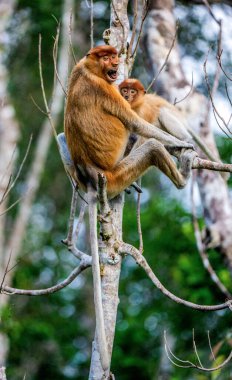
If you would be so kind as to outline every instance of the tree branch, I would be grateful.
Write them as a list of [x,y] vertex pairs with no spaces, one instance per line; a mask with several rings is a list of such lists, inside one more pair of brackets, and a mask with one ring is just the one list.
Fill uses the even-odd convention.
[[129,244],[121,243],[119,247],[119,253],[124,254],[129,254],[135,259],[136,263],[140,265],[145,271],[148,276],[157,288],[165,295],[169,298],[178,303],[197,310],[206,311],[214,311],[229,308],[229,303],[231,306],[232,299],[222,304],[216,305],[201,305],[190,302],[178,297],[165,288],[161,282],[158,279],[150,267],[146,260],[144,256],[140,254],[139,250]]
[[[68,277],[63,281],[58,284],[53,286],[49,288],[37,290],[31,290],[19,289],[7,286],[2,286],[0,289],[0,293],[3,293],[9,295],[17,294],[20,295],[35,296],[46,295],[54,293],[64,288],[74,281],[75,278],[84,270],[88,267],[91,266],[91,259],[90,257],[86,255],[85,259],[84,260],[83,258],[78,267],[74,269]],[[86,257],[89,257],[87,261]]]

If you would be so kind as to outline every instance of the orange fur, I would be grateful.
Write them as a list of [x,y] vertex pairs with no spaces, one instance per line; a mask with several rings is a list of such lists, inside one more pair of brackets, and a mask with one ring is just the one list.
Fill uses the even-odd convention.
[[136,79],[131,78],[123,81],[119,86],[120,92],[125,99],[130,103],[131,107],[140,117],[144,119],[148,122],[178,138],[182,140],[189,141],[191,140],[191,137],[187,130],[185,125],[185,121],[179,111],[173,105],[163,98],[155,94],[147,94],[141,82]]
[[[107,189],[110,197],[115,196],[128,186],[147,170],[150,166],[154,165],[158,167],[174,182],[177,187],[184,187],[186,180],[178,170],[164,146],[176,147],[177,149],[186,148],[191,148],[191,146],[152,126],[142,119],[133,111],[128,103],[120,94],[114,84],[116,80],[119,60],[115,49],[110,46],[101,46],[92,49],[73,69],[70,80],[65,115],[65,134],[69,150],[76,169],[81,166],[83,168],[92,168],[96,171],[104,173],[107,178]],[[125,158],[124,157],[130,131],[148,138],[147,142]]]

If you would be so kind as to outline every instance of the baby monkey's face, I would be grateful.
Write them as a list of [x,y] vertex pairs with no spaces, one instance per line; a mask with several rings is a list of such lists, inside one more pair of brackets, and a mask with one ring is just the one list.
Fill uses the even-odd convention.
[[121,88],[120,91],[121,94],[130,104],[135,101],[136,98],[138,94],[138,91],[136,89],[125,87]]

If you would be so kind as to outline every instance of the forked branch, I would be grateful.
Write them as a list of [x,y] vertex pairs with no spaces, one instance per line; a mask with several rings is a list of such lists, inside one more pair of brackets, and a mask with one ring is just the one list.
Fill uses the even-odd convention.
[[193,334],[193,347],[197,360],[199,364],[196,364],[188,360],[183,360],[179,358],[173,353],[168,344],[166,335],[166,331],[164,331],[165,350],[168,358],[171,362],[173,364],[178,367],[183,368],[194,368],[204,372],[213,372],[218,370],[222,368],[227,364],[228,364],[232,357],[232,350],[229,355],[224,361],[224,362],[219,365],[215,367],[209,368],[204,367],[201,362],[200,358],[198,354],[196,343],[195,344],[194,331]]

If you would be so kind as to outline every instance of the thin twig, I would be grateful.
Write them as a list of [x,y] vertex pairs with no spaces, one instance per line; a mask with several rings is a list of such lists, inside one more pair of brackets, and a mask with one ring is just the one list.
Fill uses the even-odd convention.
[[220,26],[220,21],[222,20],[218,20],[215,16],[210,6],[210,5],[207,0],[202,0],[203,4],[204,3],[208,10],[210,14],[216,23]]
[[91,48],[95,47],[94,46],[94,15],[93,10],[94,12],[93,0],[91,0],[90,13],[90,29],[91,33],[90,34]]
[[81,225],[82,225],[84,217],[87,204],[85,200],[84,200],[81,205],[80,211],[79,214],[78,220],[73,236],[73,241],[74,245],[77,240],[80,230]]
[[138,0],[135,0],[133,4],[133,22],[132,33],[129,45],[127,51],[127,61],[132,55],[132,49],[134,42],[134,41],[136,34],[138,19]]
[[[11,157],[2,176],[0,180],[0,184],[1,186],[6,176],[7,174],[8,176],[8,171],[10,167],[12,164],[16,150],[16,146],[15,146],[11,155]],[[12,173],[9,177],[8,182],[3,195],[2,198],[3,200],[5,192],[7,191],[10,185],[12,177]],[[1,205],[1,200],[0,203]]]
[[222,54],[218,57],[217,58],[218,62],[221,69],[223,73],[226,77],[228,80],[232,81],[232,77],[230,76],[229,75],[225,70],[222,65],[222,63],[221,58]]
[[[228,89],[227,83],[225,81],[225,84],[226,94],[229,101],[231,108],[232,106],[232,101],[229,94]],[[232,117],[232,113],[231,113],[227,123],[227,125],[229,125]]]
[[201,368],[203,368],[203,366],[200,359],[197,349],[197,347],[195,342],[195,338],[194,327],[193,330],[193,334],[192,332],[193,342],[193,348],[198,361]]
[[[166,330],[164,330],[164,334],[165,350],[167,355],[170,361],[171,359],[169,358],[168,351],[172,356],[173,358],[182,363],[189,364],[191,367],[192,363],[191,362],[187,360],[183,360],[177,357],[172,351],[168,343],[166,334]],[[185,366],[183,366],[183,368],[188,368]]]
[[[144,248],[143,245],[143,239],[141,223],[141,194],[142,193],[138,192],[137,201],[137,224],[139,239],[139,250],[142,255],[143,253]],[[141,178],[139,178],[138,183],[139,187],[141,187]]]
[[216,360],[212,347],[211,343],[210,334],[209,330],[208,329],[207,333],[209,345],[212,357],[214,361]]
[[211,278],[211,279],[217,286],[224,295],[229,298],[232,298],[232,295],[222,283],[218,277],[216,273],[210,263],[208,257],[204,249],[200,230],[198,221],[196,215],[196,209],[194,199],[194,180],[192,180],[191,189],[191,198],[192,218],[197,249],[200,256],[203,264],[205,268],[208,272]]
[[182,99],[178,100],[177,99],[177,98],[174,99],[174,103],[173,104],[175,105],[180,103],[186,99],[191,93],[193,89],[193,73],[192,71],[192,76],[190,89],[187,93]]
[[69,29],[69,46],[72,54],[73,60],[76,65],[77,61],[74,51],[72,40],[72,10],[71,8],[70,14]]
[[176,25],[175,35],[174,36],[170,47],[164,62],[158,71],[156,75],[150,84],[147,88],[146,91],[148,92],[152,86],[153,86],[160,74],[163,70],[167,64],[168,60],[175,43],[177,37],[177,33],[179,26],[178,22]]
[[10,252],[8,260],[6,266],[3,276],[0,286],[0,293],[1,293],[5,279],[7,274],[8,274],[9,270],[10,261],[11,261],[12,252]]
[[9,187],[8,187],[7,191],[5,191],[2,198],[0,202],[0,204],[4,201],[12,189],[15,185],[21,173],[26,160],[28,156],[29,151],[31,146],[32,139],[32,135],[31,134],[29,141],[26,151],[26,152],[23,159],[17,172],[17,174],[15,178]]
[[30,97],[33,103],[40,112],[46,116],[47,116],[47,112],[42,109],[36,102],[32,96],[31,94]]
[[142,13],[142,17],[139,32],[138,31],[138,36],[134,50],[132,54],[132,58],[135,58],[140,41],[142,35],[142,31],[144,23],[145,20],[148,13],[149,7],[148,8],[149,2],[148,0],[144,0],[143,10]]
[[[199,366],[189,361],[184,361],[175,356],[172,352],[167,342],[166,333],[165,331],[164,335],[165,345],[165,349],[168,359],[176,366],[182,368],[194,368],[199,370],[203,372],[213,372],[218,370],[222,368],[231,360],[232,356],[232,350],[229,355],[225,361],[216,367],[211,368],[207,368],[202,366]],[[181,365],[177,363],[171,358],[169,354],[170,354],[178,361],[184,363],[186,363],[186,365]]]
[[222,127],[219,123],[216,117],[216,114],[222,122],[223,124],[230,134],[231,134],[231,132],[227,124],[224,119],[219,113],[215,105],[212,95],[211,87],[210,87],[208,75],[207,70],[207,64],[209,52],[210,50],[208,52],[203,66],[205,75],[205,80],[207,87],[208,92],[213,109],[213,112],[218,125],[223,132],[227,135],[227,137],[231,138]]
[[[41,51],[41,47],[42,39],[41,34],[39,34],[39,42],[38,49],[39,63],[39,67],[40,81],[41,87],[44,103],[46,110],[48,119],[50,124],[52,128],[53,133],[57,142],[57,134],[55,126],[51,115],[51,111],[48,105],[46,94],[44,86],[43,76],[42,67]],[[58,146],[58,141],[57,144]]]
[[67,92],[64,87],[60,78],[57,68],[57,58],[58,46],[59,40],[60,28],[60,24],[58,24],[57,31],[57,32],[54,43],[53,48],[53,60],[55,72],[57,78],[59,82],[63,92],[65,96],[66,98],[67,96]]
[[23,195],[22,197],[21,197],[18,199],[5,210],[3,211],[5,212],[0,213],[0,216],[2,216],[6,214],[8,212],[21,201],[24,197]]
[[71,204],[69,220],[68,225],[68,231],[67,238],[63,240],[62,239],[62,243],[66,244],[69,246],[73,244],[73,229],[75,216],[77,203],[78,194],[75,189],[73,186],[73,188],[72,199]]

